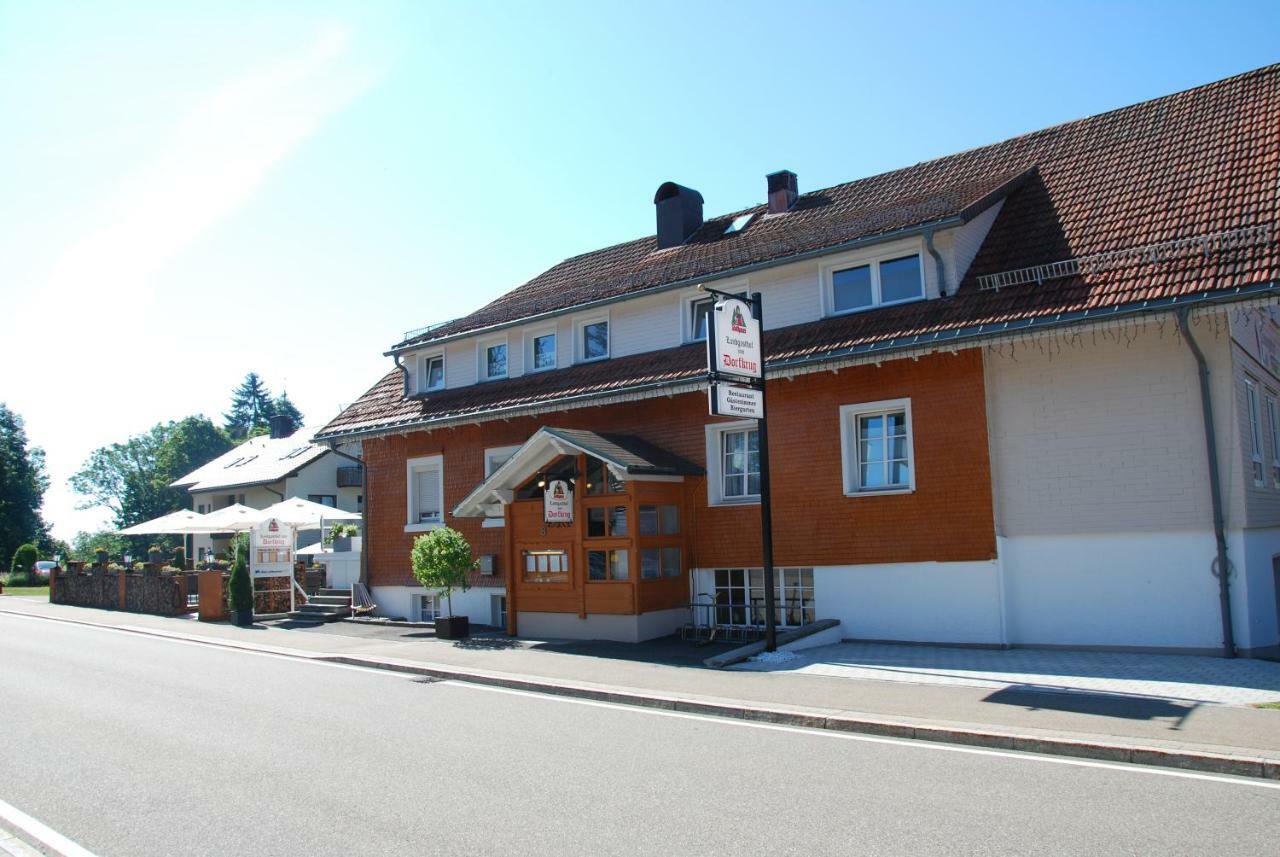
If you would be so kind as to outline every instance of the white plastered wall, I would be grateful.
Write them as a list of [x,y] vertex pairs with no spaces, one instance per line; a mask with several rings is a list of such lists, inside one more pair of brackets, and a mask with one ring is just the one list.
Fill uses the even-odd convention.
[[[418,612],[414,597],[429,593],[425,588],[406,586],[373,586],[371,592],[378,616],[402,618],[417,622]],[[490,625],[492,618],[492,595],[505,595],[504,587],[473,587],[465,593],[455,590],[452,595],[453,610],[455,614],[467,616],[472,624]],[[440,610],[447,613],[447,602],[440,597]]]

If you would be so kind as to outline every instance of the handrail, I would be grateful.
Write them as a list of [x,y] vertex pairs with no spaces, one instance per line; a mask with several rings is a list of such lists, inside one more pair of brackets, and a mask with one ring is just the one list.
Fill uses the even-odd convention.
[[290,576],[290,580],[294,589],[302,596],[304,605],[309,602],[309,597],[304,588],[297,582],[296,578]]

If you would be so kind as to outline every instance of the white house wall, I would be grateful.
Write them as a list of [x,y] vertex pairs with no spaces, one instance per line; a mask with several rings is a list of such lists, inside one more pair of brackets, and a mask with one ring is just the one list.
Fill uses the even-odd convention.
[[[373,586],[370,591],[376,606],[376,614],[385,617],[397,617],[416,622],[418,617],[414,597],[427,594],[428,590],[420,587],[400,586]],[[503,587],[474,587],[463,593],[456,590],[452,596],[454,612],[459,615],[466,615],[472,624],[490,625],[493,619],[491,611],[493,595],[506,595]],[[444,598],[439,600],[441,612],[448,612]]]

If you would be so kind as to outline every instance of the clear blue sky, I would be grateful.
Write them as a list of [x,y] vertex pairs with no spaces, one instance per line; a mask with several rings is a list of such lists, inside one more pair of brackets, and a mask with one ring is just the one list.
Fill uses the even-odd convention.
[[54,485],[44,511],[63,538],[102,522],[102,511],[77,512],[65,480],[93,448],[190,412],[219,416],[235,383],[250,369],[289,392],[316,428],[391,366],[380,354],[408,328],[464,314],[567,256],[648,233],[653,227],[652,193],[668,178],[700,189],[712,214],[761,202],[767,171],[792,168],[804,191],[831,185],[1197,85],[1280,59],[1279,3],[556,3],[42,3],[0,1],[0,291],[9,321],[0,333],[0,397],[26,417],[33,441],[46,447]]

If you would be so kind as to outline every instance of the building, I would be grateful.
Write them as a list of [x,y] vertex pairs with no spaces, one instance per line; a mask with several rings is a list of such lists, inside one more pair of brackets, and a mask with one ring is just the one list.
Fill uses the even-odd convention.
[[[359,443],[342,444],[337,453],[325,445],[304,440],[306,432],[298,434],[287,416],[271,418],[271,433],[248,439],[222,455],[172,483],[172,487],[182,488],[191,496],[191,509],[203,515],[238,503],[255,509],[264,509],[286,498],[298,497],[346,511],[361,512],[364,504],[363,474],[359,461]],[[187,549],[197,562],[226,551],[230,533],[189,536]],[[319,533],[311,532],[299,535],[300,547],[318,541]]]
[[[321,441],[361,440],[368,473],[368,578],[380,607],[399,616],[436,609],[409,574],[408,555],[414,534],[447,524],[465,533],[491,570],[466,608],[474,621],[500,618],[521,635],[641,639],[668,633],[686,619],[690,599],[715,598],[727,623],[758,621],[762,596],[756,425],[707,415],[704,287],[763,296],[780,619],[786,624],[835,617],[849,639],[1218,652],[1227,644],[1249,655],[1277,651],[1280,570],[1280,385],[1276,310],[1280,71],[1278,66],[847,184],[801,194],[795,173],[768,175],[764,203],[706,219],[700,193],[670,182],[657,189],[655,234],[569,259],[464,318],[408,333],[387,352],[395,366],[316,436]],[[561,479],[571,488],[572,525],[545,523],[543,486]]]

